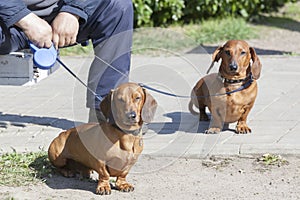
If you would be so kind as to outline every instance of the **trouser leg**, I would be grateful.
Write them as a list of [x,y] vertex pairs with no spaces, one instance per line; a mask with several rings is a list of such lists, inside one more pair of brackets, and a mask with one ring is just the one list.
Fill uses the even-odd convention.
[[[94,48],[95,58],[90,67],[88,81],[88,86],[98,94],[105,98],[109,91],[121,83],[128,82],[128,78],[130,67],[130,53],[132,42],[133,20],[133,15],[132,2],[129,0],[111,0],[108,6],[107,4],[104,9],[100,5],[98,10],[89,19],[86,25],[80,28],[82,30],[78,36],[79,41],[83,39],[87,34],[92,40]],[[87,91],[87,107],[99,109],[100,102],[91,92]]]

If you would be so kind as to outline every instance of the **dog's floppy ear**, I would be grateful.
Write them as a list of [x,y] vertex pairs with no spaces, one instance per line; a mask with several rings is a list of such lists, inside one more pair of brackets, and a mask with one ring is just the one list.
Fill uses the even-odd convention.
[[153,120],[157,107],[157,103],[155,99],[144,89],[143,89],[145,97],[145,101],[141,112],[142,120],[147,123],[149,123]]
[[109,117],[111,114],[111,102],[113,91],[112,89],[109,94],[104,98],[100,104],[100,108],[102,112],[106,119],[109,119]]
[[221,47],[220,45],[214,52],[212,56],[212,62],[218,62],[220,60],[223,49],[222,45]]
[[221,55],[223,48],[222,46],[219,46],[214,52],[212,56],[212,61],[210,66],[206,73],[208,74],[213,67],[215,62],[218,62],[220,60],[221,56]]
[[255,80],[259,79],[261,71],[262,65],[256,53],[254,48],[250,47],[250,50],[251,58],[253,62],[251,67],[251,71],[254,79],[257,79]]

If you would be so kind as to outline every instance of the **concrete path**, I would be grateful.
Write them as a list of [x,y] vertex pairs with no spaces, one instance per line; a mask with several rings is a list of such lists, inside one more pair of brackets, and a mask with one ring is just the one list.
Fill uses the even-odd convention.
[[[209,123],[198,123],[198,117],[190,114],[187,108],[189,99],[184,99],[165,96],[151,91],[149,92],[157,99],[159,106],[154,121],[149,126],[149,131],[144,137],[145,148],[143,152],[144,156],[150,155],[178,157],[182,156],[198,158],[208,155],[238,155],[271,153],[286,154],[300,154],[300,94],[299,90],[300,78],[300,57],[288,56],[260,56],[263,67],[262,76],[258,81],[259,93],[253,109],[250,114],[248,121],[253,133],[245,135],[238,135],[234,133],[235,124],[231,124],[219,135],[209,135],[203,134]],[[47,150],[49,143],[63,130],[87,121],[88,112],[85,106],[85,89],[65,69],[61,68],[47,78],[32,86],[0,86],[0,153],[15,150],[19,152],[30,151]],[[181,95],[189,95],[192,87],[205,73],[210,63],[210,56],[206,54],[187,54],[180,56],[156,57],[133,56],[132,63],[131,81],[144,83],[162,90]],[[92,58],[63,57],[62,60],[77,74],[85,81]]]

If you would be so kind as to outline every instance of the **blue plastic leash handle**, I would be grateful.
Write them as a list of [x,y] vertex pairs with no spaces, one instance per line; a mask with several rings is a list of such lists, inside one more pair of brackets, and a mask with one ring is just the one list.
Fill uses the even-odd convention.
[[104,100],[103,99],[101,96],[96,93],[85,84],[78,76],[61,61],[58,57],[58,53],[56,49],[55,49],[53,44],[49,49],[47,48],[39,48],[36,46],[31,42],[29,42],[29,44],[30,48],[33,53],[33,61],[34,63],[38,68],[46,70],[51,68],[52,67],[53,67],[57,60],[74,78],[75,78],[83,85],[100,101]]
[[58,54],[56,49],[55,49],[53,44],[49,49],[47,48],[39,48],[36,46],[31,42],[29,42],[29,44],[30,48],[33,53],[33,61],[34,63],[38,68],[46,70],[49,69],[54,66],[55,63],[57,59]]

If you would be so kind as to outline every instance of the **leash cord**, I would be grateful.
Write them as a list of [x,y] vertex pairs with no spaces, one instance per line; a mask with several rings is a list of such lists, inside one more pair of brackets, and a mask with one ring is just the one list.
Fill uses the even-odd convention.
[[[252,77],[251,79],[240,87],[234,90],[224,93],[215,94],[202,96],[194,96],[178,95],[174,94],[164,91],[160,90],[144,84],[143,83],[139,83],[140,86],[146,89],[162,94],[168,96],[179,98],[205,98],[218,96],[229,95],[233,93],[241,91],[251,85],[253,81]],[[104,100],[103,99],[103,97],[102,97],[96,93],[89,87],[69,68],[57,57],[57,59],[56,59],[71,75],[75,78],[85,87],[100,101]],[[116,71],[124,76],[128,76],[127,75],[121,72],[97,56],[95,57],[100,60]]]
[[96,93],[89,87],[70,69],[57,57],[57,59],[56,59],[69,73],[75,78],[90,91],[99,101],[102,101],[103,99],[101,96]]
[[[149,86],[142,83],[140,83],[138,84],[142,87],[153,91],[164,95],[179,98],[205,98],[218,96],[229,95],[233,93],[241,91],[251,85],[253,81],[252,76],[249,81],[244,84],[240,87],[234,90],[228,92],[216,94],[200,96],[194,96],[178,95],[163,91]],[[100,101],[104,100],[103,99],[103,97],[102,97],[96,93],[86,84],[69,68],[57,57],[57,59],[56,59],[71,75],[75,78],[85,87]],[[114,70],[119,73],[123,76],[128,76],[128,75],[122,72],[111,65],[104,60],[99,57],[100,56],[95,55],[95,59],[96,58]],[[214,62],[212,62],[212,63],[208,70],[207,71],[208,74],[211,69],[212,69]]]
[[170,93],[160,90],[157,89],[149,86],[142,83],[139,83],[140,86],[149,90],[151,90],[158,93],[168,96],[180,98],[205,98],[219,96],[228,95],[241,91],[246,88],[250,86],[252,84],[253,80],[254,79],[250,79],[249,81],[244,84],[240,87],[234,90],[224,93],[215,94],[202,96],[194,96],[178,95]]

